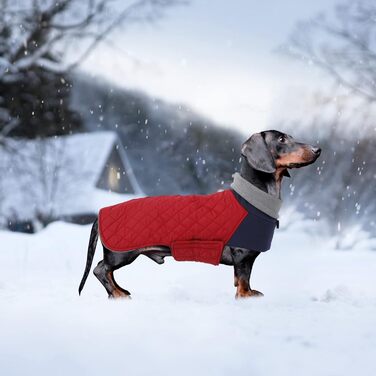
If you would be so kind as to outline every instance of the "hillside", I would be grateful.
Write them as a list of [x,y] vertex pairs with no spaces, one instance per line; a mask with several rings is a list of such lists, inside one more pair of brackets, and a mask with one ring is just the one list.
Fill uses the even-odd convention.
[[[193,112],[183,105],[166,103],[158,99],[149,97],[143,93],[117,88],[104,82],[95,82],[87,77],[80,76],[76,79],[73,94],[73,105],[83,118],[86,128],[91,131],[106,129],[116,130],[124,143],[136,174],[143,189],[148,194],[193,193],[207,193],[227,185],[231,180],[231,175],[239,166],[239,147],[244,137],[234,131],[221,127]],[[374,133],[358,131],[356,135],[343,133],[340,128],[331,128],[330,124],[313,124],[309,127],[303,127],[296,123],[277,123],[269,127],[285,131],[294,135],[296,139],[320,145],[323,149],[322,155],[315,165],[291,172],[292,178],[284,182],[283,195],[285,207],[292,207],[315,221],[328,221],[327,232],[338,235],[338,248],[351,248],[358,237],[353,235],[353,231],[362,237],[362,228],[374,237],[376,233],[375,227],[376,205],[375,164],[371,163],[376,144],[376,138]]]
[[87,77],[80,76],[76,79],[73,94],[73,105],[82,117],[87,130],[92,131],[107,129],[117,131],[127,151],[137,177],[144,191],[148,194],[189,193],[205,193],[216,190],[231,181],[231,176],[239,164],[239,151],[242,140],[241,135],[234,131],[216,126],[213,122],[198,115],[183,105],[166,103],[160,100],[149,97],[142,93],[117,88],[103,82],[94,82]]

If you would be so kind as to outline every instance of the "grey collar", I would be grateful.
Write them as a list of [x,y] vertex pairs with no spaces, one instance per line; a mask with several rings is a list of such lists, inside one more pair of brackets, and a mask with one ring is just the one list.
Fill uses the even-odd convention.
[[278,215],[282,204],[282,200],[265,192],[253,185],[248,181],[242,177],[239,173],[235,173],[233,176],[234,179],[232,185],[231,183],[231,188],[241,196],[252,205],[266,214],[278,220]]

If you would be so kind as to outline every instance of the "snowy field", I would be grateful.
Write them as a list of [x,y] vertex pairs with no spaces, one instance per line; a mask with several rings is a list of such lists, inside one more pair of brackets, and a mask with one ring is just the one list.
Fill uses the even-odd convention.
[[[235,302],[231,267],[187,263],[178,263],[169,258],[162,267],[141,256],[134,264],[117,272],[116,276],[119,284],[132,292],[132,301],[109,301],[103,288],[91,273],[81,297],[76,292],[84,268],[90,227],[55,223],[36,235],[29,235],[0,232],[1,247],[0,256],[0,375],[233,375],[321,375],[336,376],[353,375],[370,376],[376,374],[376,252],[368,250],[366,243],[351,251],[334,251],[332,241],[313,231],[309,235],[300,227],[277,231],[271,251],[258,257],[252,278],[253,287],[265,293],[265,298]],[[95,262],[99,261],[102,252],[98,246]]]

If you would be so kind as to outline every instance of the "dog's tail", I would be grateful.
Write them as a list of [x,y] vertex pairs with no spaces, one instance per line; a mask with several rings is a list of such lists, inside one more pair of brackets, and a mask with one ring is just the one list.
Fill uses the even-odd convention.
[[78,289],[79,295],[80,295],[82,290],[84,286],[91,268],[92,262],[93,260],[96,247],[98,238],[98,217],[94,222],[92,226],[89,243],[88,248],[87,259],[85,268],[83,276]]

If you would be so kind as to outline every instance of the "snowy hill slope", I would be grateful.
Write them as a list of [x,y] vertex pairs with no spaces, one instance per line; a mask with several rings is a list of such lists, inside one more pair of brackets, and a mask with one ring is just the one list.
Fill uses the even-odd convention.
[[[320,225],[302,221],[287,230],[277,231],[272,250],[260,256],[254,267],[252,285],[265,293],[265,299],[234,301],[233,273],[231,267],[176,262],[169,258],[162,267],[144,257],[115,274],[119,283],[132,292],[132,301],[109,301],[103,288],[91,273],[81,298],[76,291],[83,272],[90,227],[58,223],[53,223],[36,235],[29,235],[1,232],[0,272],[0,356],[1,374],[8,375],[125,375],[227,375],[237,373],[256,376],[261,375],[350,376],[354,375],[371,376],[375,371],[374,359],[376,344],[376,253],[367,251],[369,245],[365,242],[352,252],[333,251],[333,240],[321,235]],[[98,246],[94,263],[100,260],[101,252]]]

